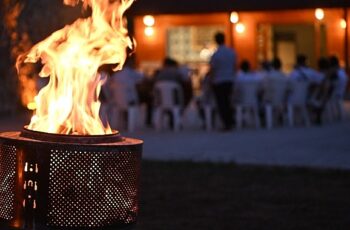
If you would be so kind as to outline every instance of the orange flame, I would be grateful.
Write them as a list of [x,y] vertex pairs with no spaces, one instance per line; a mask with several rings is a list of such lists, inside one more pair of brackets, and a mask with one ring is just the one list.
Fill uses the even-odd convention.
[[[83,0],[83,7],[92,7],[92,15],[88,18],[78,20],[62,29],[55,32],[50,36],[33,47],[26,56],[21,58],[26,62],[37,62],[40,58],[43,66],[39,77],[50,77],[49,83],[40,91],[35,99],[37,107],[35,114],[32,118],[28,128],[33,130],[51,133],[89,135],[99,135],[112,133],[111,127],[104,126],[99,116],[100,103],[98,99],[101,87],[105,80],[103,76],[98,72],[98,68],[105,64],[116,64],[114,71],[120,70],[124,64],[127,54],[126,50],[133,47],[133,43],[128,34],[123,22],[123,14],[132,4],[133,0]],[[64,0],[65,4],[74,6],[81,0]]]

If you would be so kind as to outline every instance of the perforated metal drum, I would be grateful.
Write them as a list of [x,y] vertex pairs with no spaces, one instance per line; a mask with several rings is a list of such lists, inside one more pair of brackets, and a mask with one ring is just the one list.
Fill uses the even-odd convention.
[[135,223],[138,212],[138,193],[142,147],[142,141],[129,138],[124,138],[116,134],[109,136],[91,137],[87,138],[75,136],[73,141],[65,140],[66,136],[51,134],[42,134],[27,130],[21,133],[17,132],[6,132],[0,134],[0,218],[7,226],[17,229],[96,229],[114,226],[113,229],[122,229]]

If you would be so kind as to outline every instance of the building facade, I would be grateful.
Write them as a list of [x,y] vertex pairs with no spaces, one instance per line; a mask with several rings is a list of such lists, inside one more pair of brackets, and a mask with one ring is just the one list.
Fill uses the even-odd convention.
[[[333,5],[328,5],[330,1],[321,1],[321,6],[327,6],[317,10],[308,4],[304,9],[302,5],[290,6],[276,6],[272,7],[256,5],[250,9],[245,5],[241,6],[242,10],[235,10],[231,7],[224,12],[222,8],[213,8],[205,10],[201,7],[197,10],[191,8],[172,9],[164,8],[164,13],[154,5],[157,10],[153,12],[151,7],[134,12],[133,24],[134,28],[134,35],[137,42],[136,61],[141,69],[151,69],[160,66],[164,57],[169,56],[177,60],[181,63],[193,65],[200,65],[207,62],[214,47],[213,35],[219,30],[226,34],[226,43],[237,51],[240,60],[247,59],[251,62],[253,67],[258,67],[260,62],[277,56],[281,58],[283,63],[283,68],[287,73],[294,65],[295,55],[302,53],[308,56],[310,65],[316,67],[317,59],[322,56],[337,55],[344,67],[349,67],[349,21],[348,17],[350,10],[342,1],[333,1]],[[154,20],[153,25],[147,26],[144,21],[144,15],[152,15]],[[268,5],[272,1],[266,1]]]

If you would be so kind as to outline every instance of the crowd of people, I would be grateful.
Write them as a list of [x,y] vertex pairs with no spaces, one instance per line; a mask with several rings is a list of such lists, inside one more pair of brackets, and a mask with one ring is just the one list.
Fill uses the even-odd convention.
[[[259,70],[252,70],[248,59],[237,64],[237,55],[235,51],[225,45],[225,37],[223,33],[216,33],[215,38],[218,47],[210,59],[208,72],[203,78],[201,84],[201,93],[198,97],[194,97],[191,78],[191,70],[185,66],[181,66],[177,61],[168,57],[164,59],[162,67],[151,76],[141,76],[128,61],[123,70],[113,73],[103,88],[104,100],[106,106],[105,113],[110,115],[110,107],[128,108],[137,104],[144,104],[146,108],[145,125],[150,126],[154,125],[154,110],[160,103],[162,95],[158,95],[155,91],[156,85],[160,82],[173,82],[179,86],[181,92],[174,92],[174,106],[180,106],[181,115],[185,111],[190,102],[194,100],[204,124],[205,116],[204,109],[209,103],[213,111],[217,112],[223,131],[232,130],[236,122],[237,106],[242,102],[242,87],[251,83],[255,84],[256,92],[248,97],[255,99],[258,116],[264,125],[266,115],[265,105],[273,103],[276,91],[282,91],[277,87],[285,87],[280,97],[283,105],[287,105],[289,101],[293,100],[293,92],[297,92],[300,85],[306,86],[305,105],[312,122],[316,124],[322,123],[327,104],[331,100],[341,101],[344,97],[347,87],[348,77],[344,69],[340,67],[339,59],[335,56],[319,58],[317,70],[307,66],[307,57],[301,54],[296,57],[296,63],[291,73],[285,74],[281,69],[282,65],[281,60],[277,57],[270,61],[263,61]],[[174,116],[170,111],[166,111],[170,125],[172,126]],[[120,101],[124,102],[122,106]]]
[[[174,95],[174,103],[184,108],[188,105],[192,98],[193,94],[190,69],[185,66],[180,66],[176,60],[166,57],[163,62],[162,68],[158,69],[152,76],[143,75],[134,68],[132,59],[128,59],[122,70],[115,72],[106,73],[110,75],[107,81],[104,85],[101,92],[102,98],[102,117],[104,122],[108,121],[113,126],[120,128],[121,124],[129,122],[127,114],[129,108],[136,105],[145,105],[145,125],[151,128],[154,124],[154,110],[160,100],[160,99],[154,96],[156,95],[155,86],[160,82],[173,82],[180,86],[181,91],[179,95]],[[172,115],[169,113],[170,124],[172,127]],[[117,115],[122,118],[115,119]],[[183,108],[181,112],[185,111]]]

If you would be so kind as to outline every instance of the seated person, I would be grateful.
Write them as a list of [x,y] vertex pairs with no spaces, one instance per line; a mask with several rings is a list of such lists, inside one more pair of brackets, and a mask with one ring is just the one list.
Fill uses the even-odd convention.
[[[281,66],[282,66],[281,62],[279,58],[274,58],[272,62],[272,68],[268,75],[267,74],[263,80],[263,85],[264,97],[263,95],[264,102],[271,102],[275,92],[275,90],[284,90],[286,95],[288,80],[286,76],[281,70]],[[282,87],[281,89],[277,89],[274,87]]]
[[317,75],[317,71],[307,66],[307,58],[305,55],[299,54],[296,59],[296,64],[293,70],[289,75],[289,79],[293,81],[295,80],[298,81],[305,81],[311,84],[319,84],[322,82],[323,78],[323,77],[318,74]]
[[255,81],[259,82],[263,79],[262,78],[259,74],[254,73],[256,72],[251,71],[251,69],[249,61],[245,60],[243,60],[240,66],[240,71],[239,71],[235,80],[236,83],[243,82],[248,82]]

